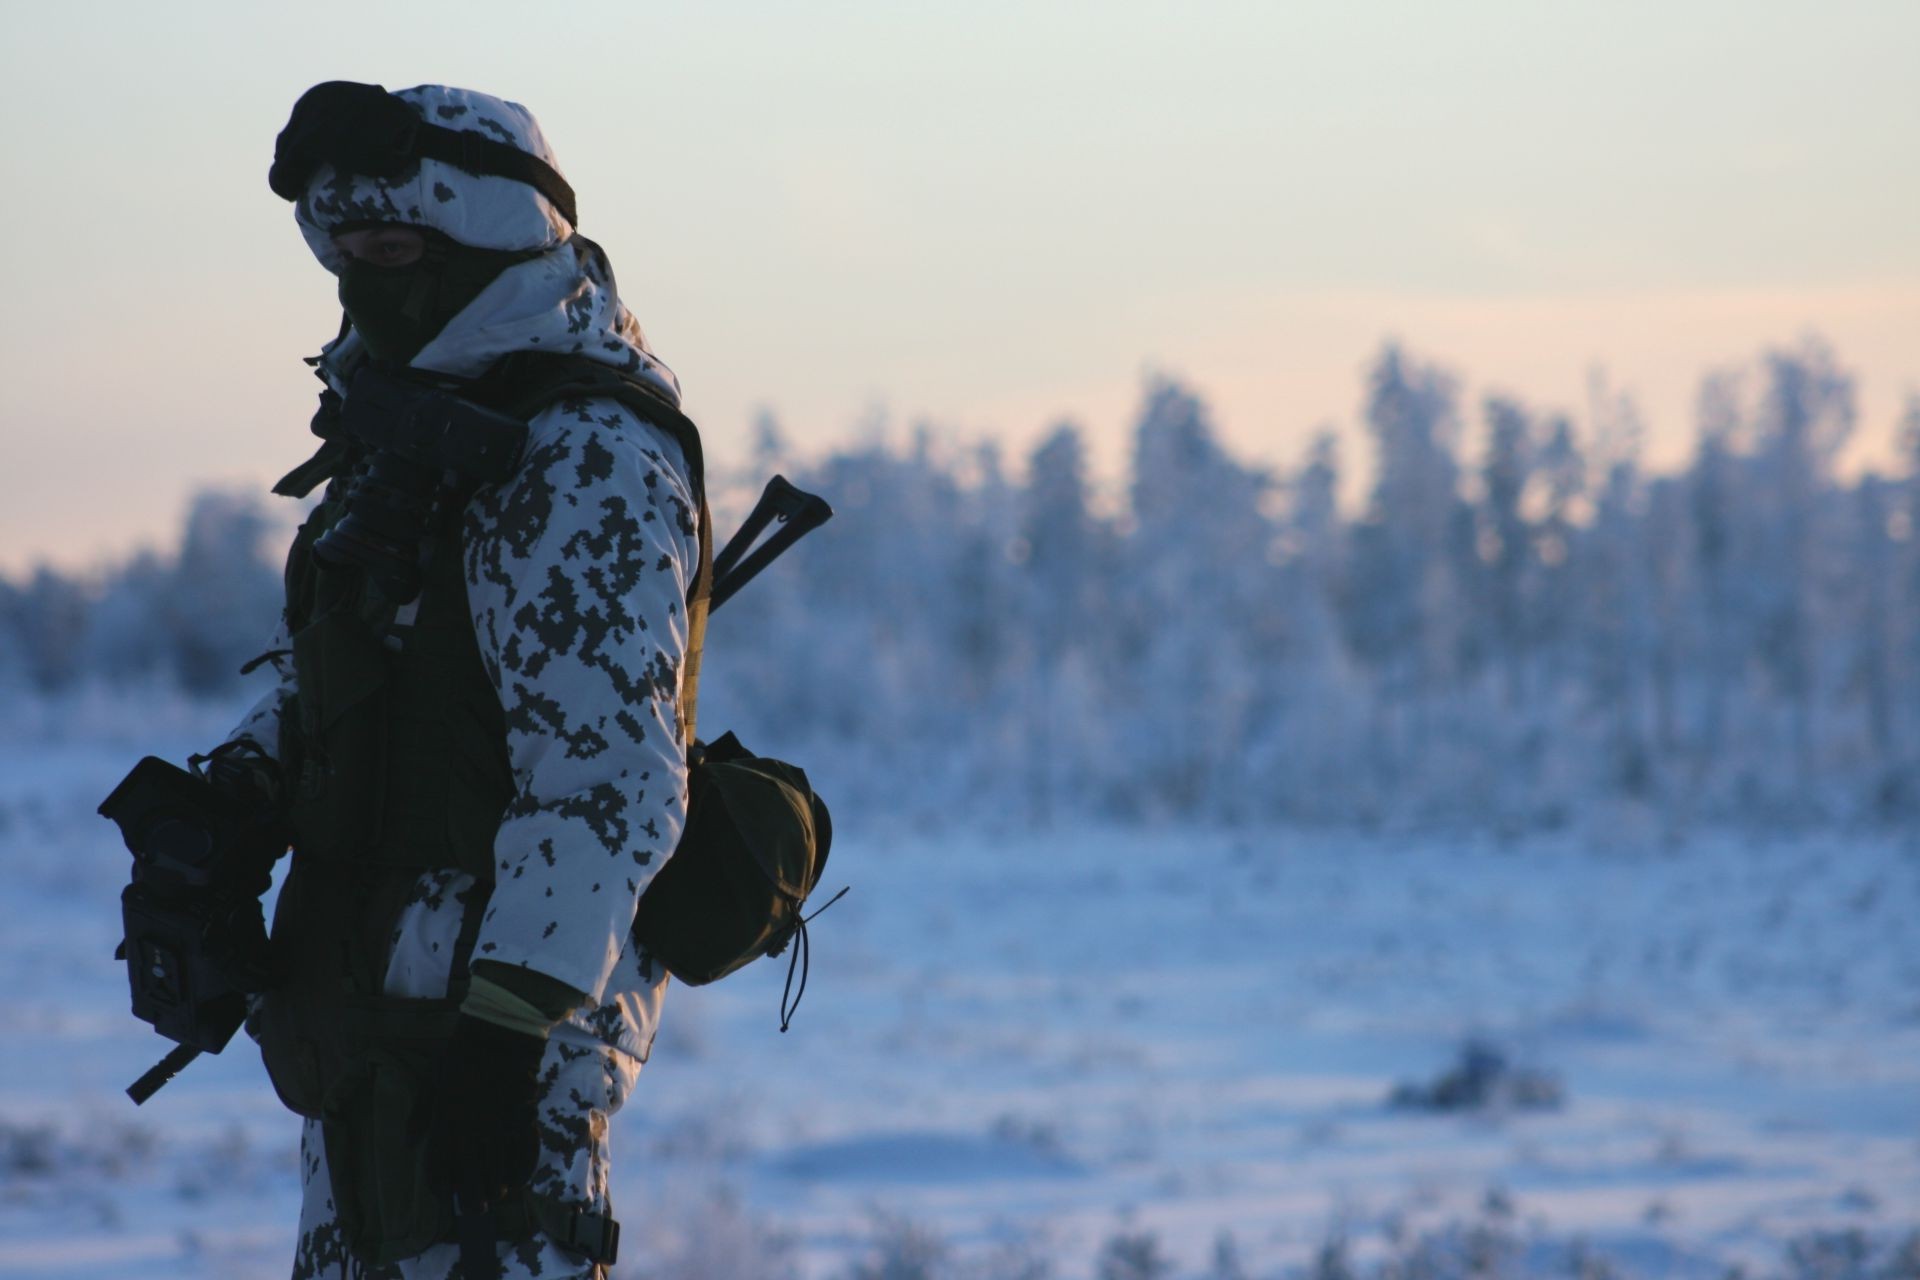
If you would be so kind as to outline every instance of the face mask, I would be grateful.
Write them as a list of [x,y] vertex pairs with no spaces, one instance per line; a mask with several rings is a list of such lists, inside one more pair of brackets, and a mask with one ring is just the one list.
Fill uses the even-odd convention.
[[536,253],[477,249],[430,236],[420,259],[403,266],[384,266],[350,258],[339,274],[339,300],[368,351],[378,361],[404,365],[508,267]]

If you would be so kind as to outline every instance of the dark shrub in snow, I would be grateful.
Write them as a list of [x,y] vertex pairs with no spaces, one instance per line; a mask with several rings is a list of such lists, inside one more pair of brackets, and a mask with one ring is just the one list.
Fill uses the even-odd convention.
[[1390,1105],[1401,1108],[1448,1111],[1551,1109],[1559,1107],[1565,1098],[1558,1078],[1544,1071],[1513,1066],[1505,1052],[1484,1040],[1470,1039],[1461,1048],[1457,1061],[1428,1084],[1404,1082],[1395,1086],[1389,1098]]

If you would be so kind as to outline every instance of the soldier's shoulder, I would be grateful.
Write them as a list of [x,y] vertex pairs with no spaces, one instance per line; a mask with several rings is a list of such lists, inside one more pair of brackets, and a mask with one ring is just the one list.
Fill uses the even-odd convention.
[[556,452],[593,463],[581,479],[590,481],[603,471],[610,480],[624,462],[638,467],[641,473],[666,469],[680,486],[687,486],[685,457],[677,438],[664,422],[667,414],[649,415],[620,399],[606,396],[573,396],[560,399],[537,414],[530,422],[529,450]]

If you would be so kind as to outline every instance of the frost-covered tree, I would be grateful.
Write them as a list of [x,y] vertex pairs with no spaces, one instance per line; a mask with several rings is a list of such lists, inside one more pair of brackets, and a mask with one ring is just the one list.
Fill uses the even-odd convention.
[[181,687],[190,693],[209,693],[233,687],[242,664],[258,653],[270,628],[260,625],[277,614],[282,592],[280,575],[270,566],[263,543],[271,524],[262,502],[253,496],[210,490],[193,499],[171,581],[158,593],[158,620]]
[[1768,513],[1770,519],[1746,522],[1752,531],[1750,564],[1745,565],[1762,663],[1788,707],[1794,761],[1804,784],[1812,779],[1816,627],[1824,611],[1823,552],[1830,536],[1832,473],[1835,458],[1855,426],[1854,383],[1823,344],[1813,340],[1794,350],[1772,352],[1765,358],[1766,386],[1757,411],[1746,511]]
[[1110,569],[1108,530],[1092,513],[1084,442],[1078,426],[1064,422],[1053,429],[1030,456],[1013,553],[1021,584],[1015,623],[1027,639],[1027,682],[1020,699],[1025,721],[1023,738],[1029,811],[1037,818],[1050,818],[1064,788],[1085,784],[1099,744],[1087,731],[1100,719],[1096,681],[1107,652],[1097,629],[1107,607],[1103,591]]
[[1484,583],[1483,617],[1474,631],[1484,637],[1485,656],[1498,665],[1508,708],[1516,708],[1524,693],[1524,667],[1531,645],[1535,555],[1534,532],[1523,509],[1536,465],[1535,429],[1528,413],[1515,400],[1490,396],[1485,406],[1489,440],[1481,473],[1482,497],[1477,545],[1481,564],[1479,576]]
[[1151,384],[1134,436],[1130,528],[1117,581],[1116,612],[1136,691],[1123,733],[1140,778],[1135,797],[1149,810],[1207,803],[1234,809],[1246,795],[1235,767],[1256,723],[1272,702],[1261,677],[1279,642],[1281,609],[1272,582],[1275,533],[1262,508],[1272,480],[1264,471],[1238,463],[1220,445],[1206,408],[1189,389],[1166,379]]
[[1896,679],[1894,723],[1905,726],[1901,741],[1901,760],[1910,765],[1920,757],[1920,393],[1910,393],[1906,400],[1899,435],[1904,475],[1897,483],[1898,492],[1888,516],[1889,533],[1898,546],[1890,606],[1895,638],[1894,670]]
[[[111,575],[92,606],[84,658],[90,672],[132,682],[167,681],[182,683],[183,662],[172,635],[158,625],[175,611],[168,598],[180,580],[176,565],[149,550],[141,550]],[[264,643],[279,602],[271,599],[241,617],[222,617],[215,622],[226,629],[227,641]],[[259,628],[250,636],[243,634],[249,621]],[[219,683],[201,687],[209,691]]]
[[1457,381],[1439,368],[1419,364],[1389,343],[1369,373],[1366,425],[1374,447],[1374,482],[1364,515],[1356,524],[1343,604],[1352,651],[1371,671],[1375,693],[1374,741],[1363,761],[1380,790],[1391,791],[1412,761],[1426,756],[1435,707],[1432,696],[1458,672],[1473,605],[1466,593],[1475,554],[1470,512],[1459,493]]
[[[1834,464],[1855,423],[1853,380],[1827,347],[1808,340],[1703,380],[1691,459],[1665,475],[1641,467],[1642,420],[1630,401],[1597,379],[1582,416],[1501,396],[1479,400],[1485,433],[1462,443],[1457,377],[1389,345],[1367,375],[1364,503],[1341,509],[1342,458],[1330,435],[1279,476],[1227,448],[1197,390],[1161,377],[1146,384],[1116,509],[1098,500],[1082,431],[1061,424],[1017,467],[925,428],[803,458],[765,417],[745,467],[712,470],[723,535],[775,468],[829,498],[837,517],[714,619],[703,673],[701,730],[737,729],[752,747],[800,760],[837,804],[902,807],[970,823],[1095,814],[1213,819],[1547,821],[1578,807],[1636,805],[1666,820],[1910,820],[1920,799],[1920,395],[1909,401],[1891,473],[1845,477]],[[178,547],[76,575],[48,569],[0,584],[0,686],[58,695],[88,682],[159,683],[222,697],[272,628],[282,516],[247,497],[209,493],[194,502]]]
[[1029,593],[1030,627],[1037,652],[1054,661],[1077,640],[1084,640],[1090,611],[1098,607],[1100,532],[1091,510],[1085,444],[1078,426],[1061,422],[1047,436],[1029,458],[1027,484],[1022,500],[1016,559],[1022,566]]
[[1877,804],[1884,809],[1898,808],[1903,802],[1894,717],[1898,692],[1897,657],[1899,636],[1896,612],[1901,547],[1894,535],[1899,492],[1895,485],[1871,475],[1855,486],[1839,539],[1846,558],[1846,570],[1831,576],[1829,602],[1834,612],[1851,620],[1850,626],[1836,630],[1828,644],[1838,668],[1833,672],[1835,709],[1858,722],[1865,734],[1858,746],[1861,764],[1884,777]]
[[[1699,667],[1704,688],[1700,722],[1694,744],[1696,761],[1708,758],[1719,751],[1724,738],[1728,699],[1746,658],[1739,577],[1740,470],[1738,460],[1742,431],[1736,378],[1723,372],[1704,379],[1699,394],[1696,457],[1685,479],[1690,505],[1688,587],[1697,593],[1699,621],[1689,656]],[[1674,544],[1653,547],[1655,555],[1670,557],[1677,551]],[[1717,664],[1704,661],[1708,653],[1721,655]],[[1678,629],[1680,617],[1672,616],[1668,624]]]
[[37,568],[24,585],[9,592],[10,641],[15,663],[35,688],[56,692],[70,687],[86,674],[83,664],[93,601],[84,584],[43,565]]
[[1569,626],[1578,615],[1581,589],[1580,566],[1573,562],[1581,534],[1579,515],[1588,498],[1588,464],[1570,417],[1562,412],[1550,415],[1540,429],[1535,476],[1541,511],[1532,528],[1534,586],[1528,621],[1529,646],[1550,667],[1550,677],[1559,678],[1558,664],[1567,658],[1572,646]]

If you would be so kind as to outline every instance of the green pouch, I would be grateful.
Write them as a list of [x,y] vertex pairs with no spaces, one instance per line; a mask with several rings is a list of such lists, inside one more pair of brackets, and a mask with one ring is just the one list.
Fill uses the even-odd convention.
[[781,761],[754,756],[730,732],[695,755],[690,765],[688,820],[675,853],[641,898],[634,923],[635,940],[682,982],[696,986],[716,981],[763,955],[778,955],[798,928],[802,904],[821,876],[831,844],[831,818],[801,769]]
[[383,1266],[417,1254],[452,1235],[453,1216],[450,1198],[431,1190],[426,1176],[425,1143],[410,1133],[423,1084],[432,1065],[431,1053],[410,1049],[373,1049],[331,1089],[321,1123],[336,1215],[346,1244],[355,1256],[368,1265]]
[[282,1104],[298,1115],[314,1120],[322,1117],[330,1071],[323,1050],[322,1037],[312,1031],[313,1002],[292,991],[274,991],[261,998],[248,1018],[248,1030],[259,1044],[268,1079]]
[[[307,857],[296,851],[276,905],[272,944],[285,969],[281,982],[255,1000],[248,1021],[249,1032],[258,1043],[271,1082],[284,1105],[301,1116],[319,1120],[332,1107],[335,1091],[373,1049],[430,1058],[451,1034],[466,987],[462,969],[443,998],[377,995],[383,982],[392,930],[416,879],[403,871],[377,874],[365,868]],[[479,925],[484,901],[471,906],[456,944],[456,965],[463,965]]]
[[[435,998],[373,994],[385,975],[387,938],[415,880],[410,874],[390,873],[368,883],[366,871],[297,857],[282,892],[274,936],[290,960],[287,980],[261,998],[250,1023],[276,1091],[289,1109],[320,1122],[336,1214],[346,1243],[358,1260],[384,1266],[451,1237],[452,1204],[428,1186],[422,1145],[408,1134],[417,1105],[455,1028],[468,983],[457,971],[446,995]],[[482,903],[471,906],[465,924],[477,934]],[[468,954],[473,937],[463,930],[455,958]]]

